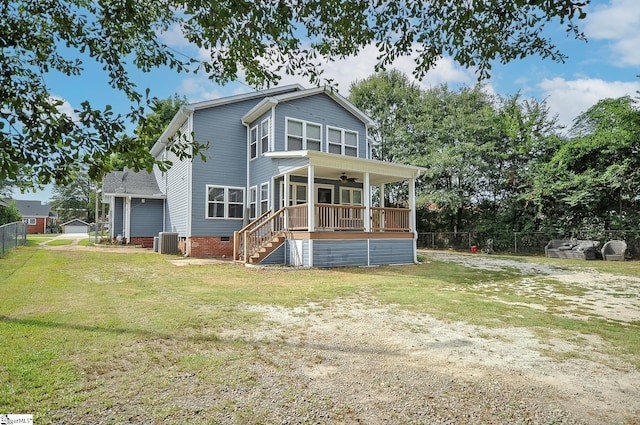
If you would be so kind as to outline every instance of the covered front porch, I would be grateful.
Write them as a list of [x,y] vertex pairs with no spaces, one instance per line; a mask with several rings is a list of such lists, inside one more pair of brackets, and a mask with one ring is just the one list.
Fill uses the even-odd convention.
[[[339,265],[363,265],[399,263],[412,263],[416,261],[415,182],[422,168],[311,151],[269,153],[281,172],[272,179],[272,205],[280,207],[270,209],[234,235],[234,258],[245,263],[263,263],[268,262],[315,267],[329,267],[336,264],[335,259],[328,261],[328,257],[336,253],[343,258],[354,257],[352,263],[339,260]],[[385,185],[405,181],[408,188],[408,198],[398,202],[402,207],[388,207],[384,205]],[[378,252],[379,260],[371,261],[372,246]],[[363,250],[362,255],[352,255],[353,250]]]

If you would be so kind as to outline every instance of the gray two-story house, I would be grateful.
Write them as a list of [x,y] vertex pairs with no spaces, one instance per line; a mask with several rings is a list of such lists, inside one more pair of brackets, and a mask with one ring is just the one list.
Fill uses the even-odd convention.
[[[298,84],[186,105],[178,112],[151,151],[155,158],[173,161],[173,166],[165,173],[156,168],[153,173],[114,172],[104,178],[103,191],[104,200],[110,203],[111,236],[121,235],[126,242],[150,244],[160,231],[178,233],[181,250],[186,255],[197,257],[230,257],[246,263],[322,267],[412,263],[416,261],[415,181],[422,168],[372,160],[368,129],[374,125],[371,119],[340,95],[322,88],[305,89]],[[179,160],[166,149],[182,134],[209,145],[205,153],[206,159]],[[384,199],[385,184],[406,182],[409,189],[404,208],[389,208],[372,199]]]

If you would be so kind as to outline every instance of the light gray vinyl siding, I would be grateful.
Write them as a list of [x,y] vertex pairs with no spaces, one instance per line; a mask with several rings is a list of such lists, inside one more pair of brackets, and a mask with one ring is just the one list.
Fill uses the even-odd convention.
[[135,198],[131,200],[131,237],[144,237],[157,236],[163,229],[163,200],[157,199],[145,199],[144,204],[141,199]]
[[189,160],[180,161],[173,153],[168,153],[168,159],[172,161],[173,165],[166,173],[167,182],[166,185],[166,203],[165,208],[166,210],[164,231],[173,232],[178,232],[181,237],[187,236],[188,200]]
[[242,219],[206,219],[207,184],[224,187],[240,187],[245,189],[245,208],[247,193],[247,130],[240,118],[262,99],[251,99],[251,100],[195,111],[193,117],[194,134],[197,141],[201,143],[208,143],[209,147],[205,153],[207,160],[203,162],[200,158],[195,158],[193,162],[192,205],[192,236],[232,236],[234,231],[241,229],[244,224]]
[[366,128],[364,123],[332,99],[326,94],[321,93],[316,95],[284,102],[277,105],[275,109],[275,151],[285,151],[286,142],[286,119],[291,118],[316,123],[322,125],[322,151],[327,152],[327,126],[345,129],[358,132],[358,157],[367,158]]
[[119,234],[124,236],[123,222],[123,218],[124,210],[123,212],[124,199],[120,197],[116,197],[114,200],[113,221],[111,225],[112,236],[115,237]]
[[391,239],[371,239],[369,247],[370,251],[369,255],[370,261],[370,265],[397,264],[404,264],[413,263],[414,259],[413,250],[413,239],[407,239],[393,240]]
[[321,268],[328,267],[353,266],[367,266],[367,240],[315,240],[313,244],[313,266]]

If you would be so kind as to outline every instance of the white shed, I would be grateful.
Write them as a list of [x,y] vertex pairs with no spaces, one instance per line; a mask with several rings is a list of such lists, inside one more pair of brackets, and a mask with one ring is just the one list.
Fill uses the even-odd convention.
[[89,233],[90,229],[90,225],[87,223],[79,219],[74,219],[69,221],[62,224],[61,225],[63,233],[69,234],[84,233],[84,234]]

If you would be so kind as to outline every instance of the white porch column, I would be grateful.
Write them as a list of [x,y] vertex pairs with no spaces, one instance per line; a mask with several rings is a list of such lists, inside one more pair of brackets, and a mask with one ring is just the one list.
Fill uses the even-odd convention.
[[131,197],[127,196],[124,200],[123,205],[123,238],[126,238],[127,244],[130,244],[130,225],[131,203]]
[[315,187],[314,182],[315,178],[314,173],[314,166],[310,164],[308,167],[308,173],[307,196],[308,218],[308,231],[310,232],[315,230]]
[[410,228],[414,235],[413,242],[413,249],[414,263],[417,263],[417,237],[416,214],[417,214],[416,209],[415,179],[413,178],[409,180],[409,205],[410,211],[409,222]]
[[[284,176],[284,180],[283,184],[284,186],[282,195],[283,199],[280,201],[285,208],[289,206],[289,199],[290,195],[289,193],[290,187],[289,189],[290,183],[290,176],[287,172]],[[284,217],[284,221],[283,225],[285,230],[288,230],[289,226],[288,221],[288,211],[285,211]],[[274,197],[273,199],[275,199],[275,195]]]
[[[315,172],[313,164],[309,164],[308,169],[308,183],[307,187],[308,191],[307,196],[308,220],[308,231],[311,232],[315,230],[315,183],[314,185],[315,177]],[[310,238],[308,241],[309,245],[308,249],[309,261],[308,267],[313,267],[313,239]]]
[[368,171],[364,175],[364,188],[363,192],[364,198],[363,200],[365,209],[364,214],[364,222],[365,232],[371,232],[371,217],[372,219],[371,210],[371,198],[370,175]]
[[379,198],[380,196],[379,205],[382,208],[386,207],[385,206],[385,186],[384,184],[380,184],[379,189]]

